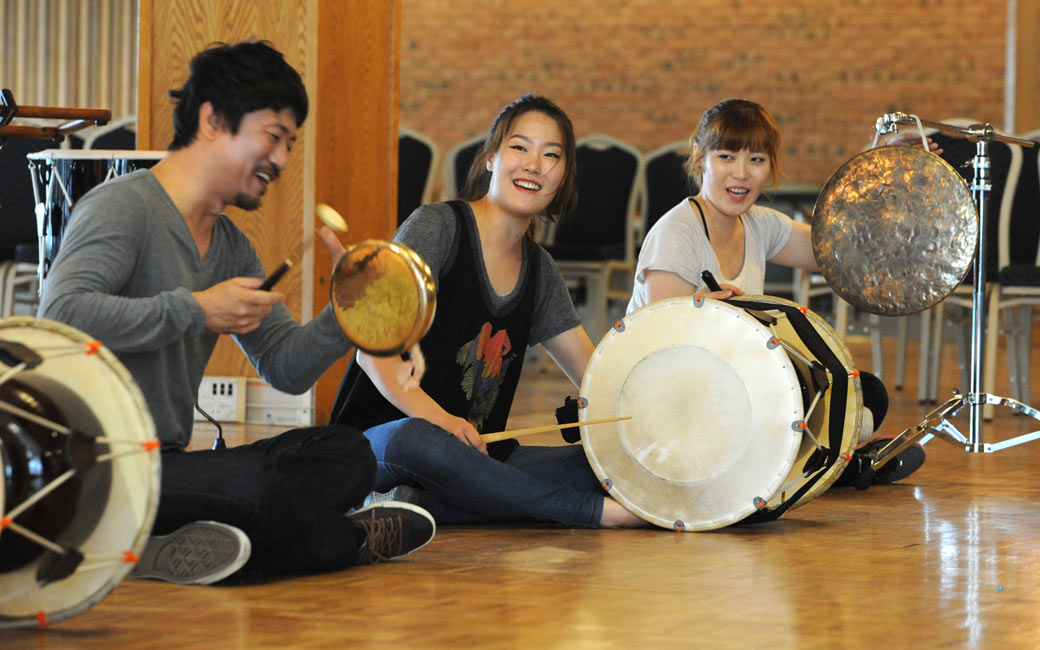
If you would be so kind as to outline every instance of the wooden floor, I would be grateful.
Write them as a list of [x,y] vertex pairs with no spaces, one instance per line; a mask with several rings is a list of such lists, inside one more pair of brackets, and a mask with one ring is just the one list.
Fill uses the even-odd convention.
[[[927,445],[928,463],[905,483],[868,489],[834,488],[776,523],[684,535],[663,530],[575,530],[552,527],[442,527],[429,547],[403,560],[330,574],[242,587],[184,587],[146,581],[125,581],[94,609],[44,630],[0,631],[0,646],[33,648],[484,647],[511,648],[641,648],[678,646],[744,648],[1035,648],[1040,641],[1040,444],[1028,444],[990,455],[974,455],[936,439]],[[552,423],[552,411],[570,391],[558,372],[528,369],[512,424]],[[916,403],[916,348],[911,346],[908,388],[892,394],[892,408],[882,432],[895,433],[918,422],[929,408]],[[1000,411],[983,430],[989,442],[1040,428],[1035,421]],[[947,343],[942,396],[948,396],[955,382],[954,347]],[[870,351],[863,342],[851,343],[857,358],[866,362]],[[967,435],[967,417],[963,413],[953,422]],[[997,389],[1008,393],[1005,373]],[[891,368],[895,353],[889,349],[885,359]],[[252,428],[246,438],[266,433]],[[555,445],[557,435],[542,440]]]

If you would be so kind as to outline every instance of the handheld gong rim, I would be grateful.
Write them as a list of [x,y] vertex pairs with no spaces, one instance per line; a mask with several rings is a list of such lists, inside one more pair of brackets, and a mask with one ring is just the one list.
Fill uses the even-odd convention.
[[349,247],[333,269],[330,292],[335,314],[343,333],[360,349],[375,356],[394,356],[408,350],[425,335],[433,321],[436,305],[436,289],[430,269],[416,252],[401,244],[380,240],[364,240]]

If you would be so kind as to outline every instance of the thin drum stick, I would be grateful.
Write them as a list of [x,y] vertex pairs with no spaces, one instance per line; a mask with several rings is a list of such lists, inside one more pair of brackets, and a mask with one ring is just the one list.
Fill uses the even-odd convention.
[[553,425],[549,425],[509,430],[499,432],[482,434],[481,439],[486,443],[494,442],[511,438],[520,437],[545,432],[580,426],[613,422],[632,419],[632,416],[620,416],[622,417],[607,418]]
[[285,274],[302,256],[305,250],[313,246],[314,240],[314,232],[310,232],[306,236],[301,244],[300,249],[295,253],[286,258],[263,282],[257,290],[270,291],[273,287]]

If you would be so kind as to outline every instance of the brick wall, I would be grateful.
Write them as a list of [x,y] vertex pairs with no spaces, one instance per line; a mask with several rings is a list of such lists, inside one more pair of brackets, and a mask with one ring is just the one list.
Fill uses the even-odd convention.
[[435,140],[442,157],[458,142],[487,129],[498,108],[526,91],[544,94],[556,100],[572,117],[578,137],[599,133],[611,134],[646,152],[675,140],[687,139],[704,109],[722,98],[742,95],[766,105],[781,126],[786,180],[824,182],[836,168],[871,140],[875,118],[888,111],[903,110],[937,122],[950,117],[972,117],[1001,126],[1004,110],[1006,0],[712,0],[402,0],[400,123]]

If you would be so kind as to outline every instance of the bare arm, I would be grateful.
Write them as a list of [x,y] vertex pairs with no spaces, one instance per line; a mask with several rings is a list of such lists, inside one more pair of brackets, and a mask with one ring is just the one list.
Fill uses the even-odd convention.
[[358,350],[357,361],[379,391],[389,402],[408,416],[425,419],[451,433],[467,444],[487,454],[486,446],[473,425],[464,419],[448,413],[420,387],[403,386],[399,380],[399,372],[402,362],[399,357],[376,357]]
[[575,386],[580,386],[588,362],[594,350],[594,347],[584,329],[580,325],[563,332],[545,341],[543,345],[555,363],[560,367]]
[[721,300],[737,295],[744,295],[743,291],[734,285],[726,283],[720,285],[724,291],[714,292],[702,288],[698,293],[695,286],[687,281],[677,274],[669,271],[653,270],[645,270],[644,275],[644,283],[647,295],[647,301],[652,302],[668,298],[692,296],[696,293],[705,297]]
[[773,257],[769,261],[786,266],[811,271],[818,271],[818,265],[813,254],[811,236],[811,228],[808,224],[795,221],[793,225],[791,234],[786,244],[777,255]]

